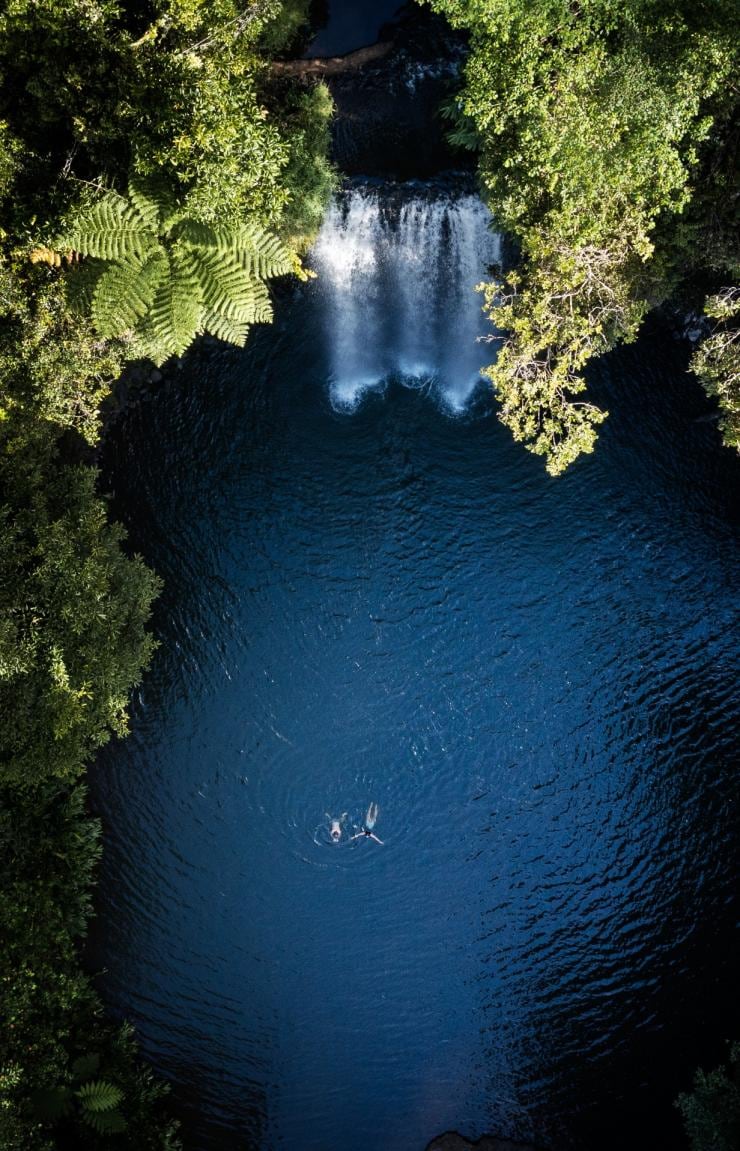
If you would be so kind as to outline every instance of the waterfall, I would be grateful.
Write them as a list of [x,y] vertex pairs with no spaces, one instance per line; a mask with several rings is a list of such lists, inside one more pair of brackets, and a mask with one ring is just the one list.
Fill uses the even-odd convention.
[[311,256],[324,300],[323,332],[330,358],[332,402],[338,407],[352,410],[367,390],[381,388],[393,377],[410,386],[430,386],[450,409],[462,411],[480,378],[480,368],[492,359],[492,347],[477,340],[492,330],[481,312],[482,300],[474,286],[486,277],[487,267],[500,259],[500,237],[491,230],[491,216],[478,197],[470,193],[419,187],[389,189],[385,186],[357,185],[337,195],[329,210]]

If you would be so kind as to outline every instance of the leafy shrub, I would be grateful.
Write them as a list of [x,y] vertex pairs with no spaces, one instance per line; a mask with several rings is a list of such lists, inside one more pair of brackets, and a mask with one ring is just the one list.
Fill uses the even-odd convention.
[[699,1070],[695,1073],[693,1092],[681,1094],[675,1104],[681,1113],[692,1151],[737,1151],[740,1146],[740,1042],[729,1045],[729,1069],[725,1066],[706,1072]]

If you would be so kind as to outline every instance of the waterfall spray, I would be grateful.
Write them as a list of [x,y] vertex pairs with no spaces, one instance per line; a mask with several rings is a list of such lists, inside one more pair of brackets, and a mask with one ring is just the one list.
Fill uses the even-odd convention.
[[353,409],[368,389],[380,389],[393,377],[411,387],[432,386],[448,408],[458,411],[464,409],[480,378],[480,368],[491,359],[491,349],[477,340],[489,331],[475,286],[486,274],[487,267],[500,259],[500,237],[491,230],[491,216],[476,195],[414,187],[391,195],[382,187],[363,185],[341,192],[331,205],[311,256],[326,300],[324,335],[330,351],[332,401],[338,408]]

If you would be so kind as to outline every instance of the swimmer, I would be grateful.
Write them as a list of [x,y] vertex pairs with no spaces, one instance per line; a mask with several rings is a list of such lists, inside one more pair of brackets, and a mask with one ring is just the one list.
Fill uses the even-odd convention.
[[346,819],[348,813],[344,812],[338,819],[333,817],[329,813],[325,813],[330,823],[329,833],[332,841],[336,843],[340,841],[343,831],[342,824]]
[[383,846],[383,842],[375,835],[373,830],[378,816],[378,805],[375,803],[371,803],[366,814],[364,825],[362,829],[351,837],[352,840],[363,837],[372,839],[379,844]]
[[363,837],[370,838],[382,846],[384,842],[378,838],[373,832],[365,828],[364,827],[361,831],[351,836],[351,840]]

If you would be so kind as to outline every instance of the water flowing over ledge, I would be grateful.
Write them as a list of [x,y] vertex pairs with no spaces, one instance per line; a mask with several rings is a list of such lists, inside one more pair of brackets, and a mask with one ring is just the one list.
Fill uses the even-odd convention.
[[479,338],[490,333],[475,286],[500,257],[501,240],[482,201],[466,188],[440,182],[421,184],[413,182],[402,186],[355,183],[334,198],[311,256],[324,294],[323,337],[331,349],[331,398],[336,409],[353,411],[368,390],[380,390],[394,377],[411,387],[431,387],[449,411],[463,411],[480,378],[480,368],[492,359],[492,348]]

